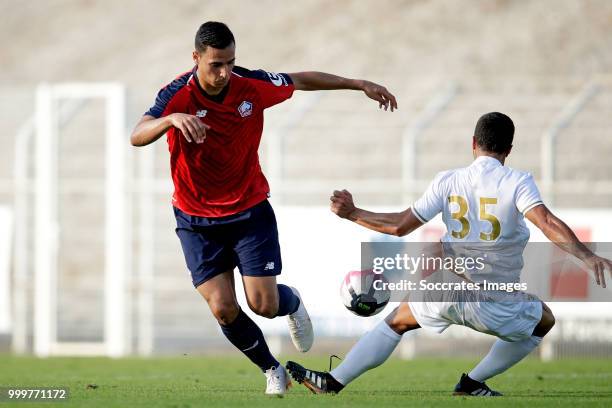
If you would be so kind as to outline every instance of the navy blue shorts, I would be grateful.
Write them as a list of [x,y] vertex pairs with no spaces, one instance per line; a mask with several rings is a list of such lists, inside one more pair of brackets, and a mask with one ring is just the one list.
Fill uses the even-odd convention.
[[267,199],[244,211],[230,216],[210,218],[189,215],[174,206],[174,212],[177,223],[176,232],[180,240],[187,266],[191,273],[193,284],[196,287],[217,275],[237,267],[243,276],[275,276],[281,273],[282,266],[276,219],[274,212]]

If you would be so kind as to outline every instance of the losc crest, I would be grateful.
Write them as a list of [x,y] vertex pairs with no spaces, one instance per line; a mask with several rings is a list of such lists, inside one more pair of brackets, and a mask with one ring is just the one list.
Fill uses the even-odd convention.
[[251,102],[247,101],[243,101],[238,108],[238,111],[241,116],[242,117],[246,117],[251,115],[252,113],[253,105]]

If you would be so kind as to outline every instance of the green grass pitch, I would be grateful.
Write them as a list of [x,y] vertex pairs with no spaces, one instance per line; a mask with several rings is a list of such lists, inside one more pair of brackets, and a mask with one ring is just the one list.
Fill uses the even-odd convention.
[[[226,357],[210,357],[194,356],[142,359],[134,358],[114,360],[99,358],[52,358],[43,360],[27,357],[0,356],[0,387],[68,387],[71,393],[69,401],[60,403],[6,403],[0,402],[0,406],[12,406],[145,407],[224,407],[243,406],[247,407],[270,406],[354,407],[459,406],[517,407],[562,406],[580,407],[589,406],[612,407],[612,360],[565,360],[543,363],[534,359],[526,360],[506,373],[490,381],[489,385],[507,395],[497,399],[458,397],[449,396],[461,372],[468,370],[476,361],[452,359],[419,359],[412,361],[391,360],[357,380],[337,396],[316,396],[297,383],[283,399],[266,397],[263,393],[265,385],[264,376],[244,358],[231,354]],[[327,359],[298,356],[291,356],[297,361],[315,369],[327,369]]]

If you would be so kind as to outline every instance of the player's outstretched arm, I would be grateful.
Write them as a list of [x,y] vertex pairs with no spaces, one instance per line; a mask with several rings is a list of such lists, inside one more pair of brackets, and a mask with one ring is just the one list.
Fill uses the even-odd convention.
[[608,259],[597,256],[585,245],[578,239],[574,233],[562,220],[557,217],[544,205],[539,205],[528,211],[524,216],[540,229],[549,240],[565,251],[575,256],[586,264],[588,268],[594,272],[597,284],[606,287],[605,276],[605,270],[608,270],[612,277],[612,262]]
[[423,224],[413,213],[410,208],[400,213],[378,213],[372,212],[355,207],[351,193],[346,190],[339,191],[337,189],[330,198],[331,202],[331,211],[340,217],[347,219],[371,230],[390,235],[399,236],[404,236],[415,230]]
[[378,102],[380,108],[387,110],[390,108],[392,112],[398,108],[395,96],[388,91],[384,86],[365,80],[350,79],[326,73],[310,71],[312,72],[301,72],[289,74],[296,90],[310,91],[323,90],[338,90],[342,89],[355,90],[361,90],[370,98]]
[[194,115],[179,113],[174,113],[169,115],[158,118],[148,115],[144,115],[134,128],[130,138],[132,146],[145,146],[156,141],[173,126],[179,129],[188,142],[202,143],[206,138],[206,130],[211,128]]

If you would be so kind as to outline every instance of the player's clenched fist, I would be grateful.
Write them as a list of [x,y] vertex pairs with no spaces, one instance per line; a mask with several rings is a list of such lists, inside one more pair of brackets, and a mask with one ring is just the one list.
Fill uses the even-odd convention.
[[200,120],[201,119],[196,116],[183,113],[174,113],[169,116],[172,125],[181,131],[187,141],[190,142],[203,143],[206,138],[206,131],[211,127]]
[[330,198],[331,202],[331,211],[337,215],[342,218],[347,218],[355,211],[356,207],[355,207],[351,193],[344,189],[341,191],[335,190]]

